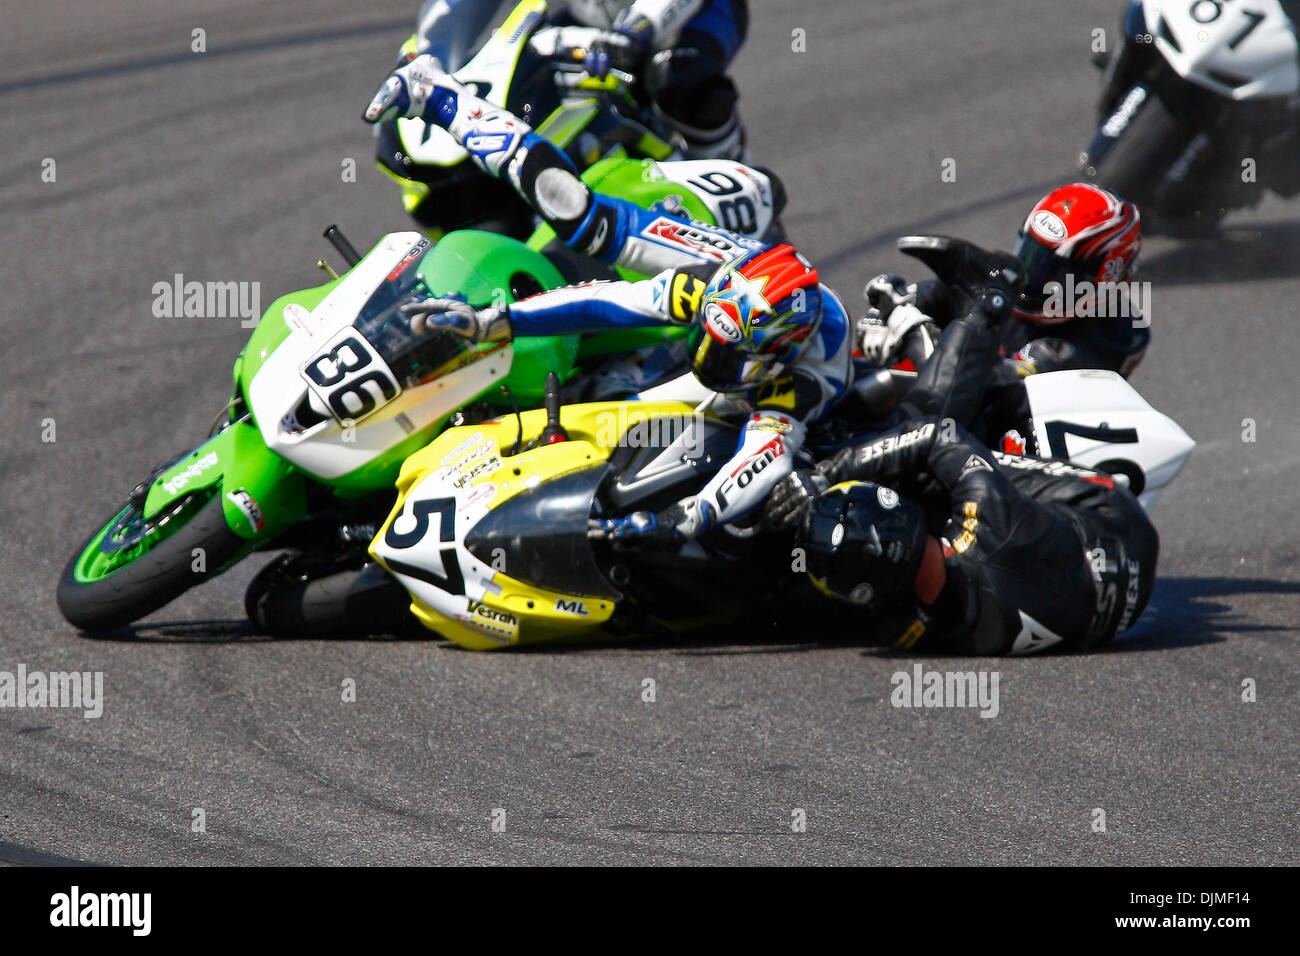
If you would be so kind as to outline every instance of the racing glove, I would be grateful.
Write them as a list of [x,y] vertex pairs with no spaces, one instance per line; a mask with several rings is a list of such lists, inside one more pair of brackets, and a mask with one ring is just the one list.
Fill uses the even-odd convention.
[[448,330],[471,342],[507,341],[513,336],[506,306],[481,308],[470,305],[462,298],[449,296],[445,297],[427,297],[403,304],[399,311],[410,320],[411,330],[417,336],[427,336],[440,329]]
[[644,15],[631,15],[631,10],[626,10],[615,23],[613,31],[601,33],[589,45],[583,67],[591,76],[604,80],[613,68],[635,75],[640,72],[651,51],[654,37],[654,24]]
[[871,305],[878,313],[881,319],[887,321],[895,307],[906,304],[916,305],[917,299],[915,286],[909,288],[903,278],[895,274],[880,274],[869,281],[864,288],[864,294]]
[[687,499],[657,514],[646,511],[638,511],[621,517],[609,519],[589,519],[588,538],[607,541],[617,546],[628,546],[641,545],[666,548],[686,542],[694,537],[688,504],[692,499]]
[[783,479],[772,492],[765,504],[761,519],[761,525],[770,530],[791,530],[799,524],[812,501],[827,490],[833,483],[819,466],[811,469],[797,469]]
[[391,121],[400,118],[428,117],[434,114],[444,115],[444,125],[454,119],[457,93],[462,88],[442,67],[437,58],[429,54],[423,54],[394,70],[376,92],[363,114],[363,120],[372,124]]
[[934,321],[917,307],[917,286],[907,286],[902,278],[893,274],[883,274],[872,279],[863,291],[873,307],[871,312],[859,322],[860,348],[865,357],[882,366],[893,365],[904,357],[913,357],[914,361],[927,359],[933,350],[933,339],[937,337],[937,331],[932,333],[915,356],[900,354],[911,333],[918,328]]

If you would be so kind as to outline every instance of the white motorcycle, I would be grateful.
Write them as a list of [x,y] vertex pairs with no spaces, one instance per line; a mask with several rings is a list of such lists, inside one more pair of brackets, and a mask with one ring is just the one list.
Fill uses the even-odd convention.
[[1081,160],[1082,174],[1139,205],[1146,227],[1173,234],[1210,235],[1227,211],[1256,204],[1267,188],[1287,197],[1300,193],[1300,57],[1295,29],[1300,19],[1299,0],[1131,0],[1122,22],[1120,45],[1113,55],[1101,54],[1093,60],[1106,70],[1099,107],[1100,126]]

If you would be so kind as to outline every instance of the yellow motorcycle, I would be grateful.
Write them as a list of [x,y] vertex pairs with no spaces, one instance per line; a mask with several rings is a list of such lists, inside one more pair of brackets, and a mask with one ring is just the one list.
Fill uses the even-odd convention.
[[370,554],[408,591],[411,613],[425,627],[469,649],[485,650],[546,641],[568,641],[690,629],[731,619],[771,586],[762,566],[773,561],[772,549],[758,547],[753,529],[728,525],[680,548],[621,547],[588,536],[591,519],[659,509],[697,491],[732,454],[739,436],[736,426],[678,401],[621,401],[560,406],[551,387],[545,408],[449,431],[406,461],[398,480],[399,500],[371,543]]

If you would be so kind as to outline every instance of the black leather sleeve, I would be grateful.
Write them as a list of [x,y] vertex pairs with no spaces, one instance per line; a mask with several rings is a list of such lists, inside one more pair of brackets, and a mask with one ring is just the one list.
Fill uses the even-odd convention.
[[930,357],[920,369],[916,380],[904,395],[901,404],[903,412],[910,416],[933,416],[950,419],[964,426],[969,426],[982,409],[998,355],[999,342],[997,334],[978,319],[966,317],[948,325]]

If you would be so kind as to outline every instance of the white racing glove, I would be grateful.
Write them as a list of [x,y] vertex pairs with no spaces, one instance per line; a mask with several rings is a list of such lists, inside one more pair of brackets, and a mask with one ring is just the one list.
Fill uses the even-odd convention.
[[406,303],[400,307],[400,312],[411,320],[411,331],[418,336],[427,336],[440,329],[448,330],[471,342],[505,341],[511,338],[512,330],[506,307],[492,307],[480,308],[472,306],[462,299],[454,297],[429,297]]
[[901,277],[891,274],[882,274],[869,281],[864,291],[873,308],[859,323],[859,331],[862,337],[860,347],[864,356],[882,366],[892,365],[896,360],[899,347],[910,333],[919,326],[932,320],[916,307],[916,287],[906,285]]
[[422,54],[407,64],[396,69],[377,90],[362,117],[367,123],[375,124],[401,118],[426,117],[426,111],[450,110],[454,116],[457,95],[465,88],[445,72],[437,58],[429,54]]

